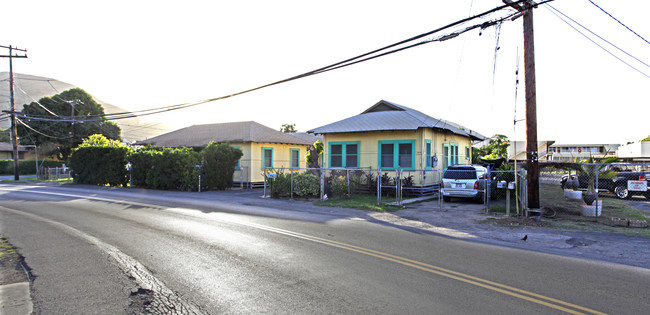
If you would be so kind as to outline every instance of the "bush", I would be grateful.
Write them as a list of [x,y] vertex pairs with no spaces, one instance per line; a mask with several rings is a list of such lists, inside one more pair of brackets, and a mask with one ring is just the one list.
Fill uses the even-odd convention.
[[124,146],[87,146],[77,148],[72,154],[69,161],[70,166],[75,183],[97,185],[124,186],[128,183],[128,172],[126,168],[127,161],[127,157],[131,149]]
[[241,158],[243,154],[241,150],[236,148],[231,147],[228,143],[216,143],[212,142],[200,153],[200,157],[203,164],[203,172],[205,175],[207,185],[214,189],[223,190],[232,187],[233,183],[233,176],[237,162]]
[[[30,175],[36,173],[36,164],[35,160],[19,160],[19,175]],[[0,174],[12,175],[14,172],[13,160],[0,160]],[[60,161],[44,160],[39,160],[39,167],[60,167],[65,163]]]
[[151,168],[147,169],[145,184],[150,187],[157,189],[172,190],[172,189],[187,190],[194,190],[198,188],[198,171],[195,167],[199,161],[198,153],[190,148],[164,148],[161,150],[155,151],[151,151]]
[[331,176],[329,180],[330,182],[330,188],[332,196],[343,196],[348,194],[348,181],[346,177],[347,176],[339,175],[337,176]]
[[304,197],[315,196],[319,195],[320,188],[319,177],[313,174],[308,172],[298,173],[294,174],[294,193],[298,196]]
[[[286,174],[281,170],[276,173],[277,177],[274,179],[269,179],[269,183],[271,186],[271,197],[277,198],[284,197],[290,195],[291,187],[291,174]],[[275,171],[270,171],[273,172]]]
[[162,148],[150,146],[147,146],[134,151],[129,155],[128,160],[131,165],[131,172],[130,176],[131,182],[131,186],[146,187],[147,185],[147,175],[149,171],[153,168],[154,164],[154,157],[153,157],[156,152],[160,152],[164,149]]

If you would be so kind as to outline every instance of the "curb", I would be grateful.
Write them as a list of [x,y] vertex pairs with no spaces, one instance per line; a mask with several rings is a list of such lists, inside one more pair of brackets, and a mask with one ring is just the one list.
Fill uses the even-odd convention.
[[30,293],[30,282],[20,282],[15,284],[0,285],[0,314],[31,314],[33,311],[33,305]]

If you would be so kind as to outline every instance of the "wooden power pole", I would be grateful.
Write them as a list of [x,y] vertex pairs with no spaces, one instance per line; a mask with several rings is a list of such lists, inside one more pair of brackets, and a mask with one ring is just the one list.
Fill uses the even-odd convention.
[[10,78],[10,84],[9,88],[10,92],[10,105],[12,138],[14,170],[14,178],[17,182],[19,179],[19,164],[18,145],[17,130],[15,105],[14,90],[13,67],[13,63],[12,62],[13,58],[27,58],[26,54],[22,55],[17,55],[13,54],[13,50],[24,52],[26,53],[26,49],[21,49],[15,48],[11,46],[0,46],[0,47],[9,49],[9,55],[0,55],[0,57],[4,57],[9,58]]
[[526,120],[526,139],[527,175],[528,209],[526,215],[540,215],[539,188],[539,175],[537,131],[536,100],[535,63],[534,52],[533,9],[536,5],[533,1],[529,0],[521,5],[508,0],[502,1],[523,13],[524,56],[525,82]]

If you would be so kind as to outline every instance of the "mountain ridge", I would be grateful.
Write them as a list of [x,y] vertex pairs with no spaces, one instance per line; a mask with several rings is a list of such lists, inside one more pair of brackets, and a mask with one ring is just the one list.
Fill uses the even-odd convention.
[[[37,76],[28,74],[14,73],[14,97],[16,106],[20,111],[25,104],[29,104],[42,98],[48,96],[52,96],[77,86],[51,78]],[[171,130],[169,126],[159,123],[145,122],[137,117],[124,119],[114,120],[122,130],[122,137],[125,141],[132,142],[143,140],[165,133]],[[9,72],[0,72],[0,110],[10,110],[9,87]],[[100,100],[91,93],[87,91],[95,101],[102,105],[106,114],[128,112],[129,110],[123,108]],[[0,128],[6,129],[10,127],[10,123],[7,119],[6,121],[0,121]]]

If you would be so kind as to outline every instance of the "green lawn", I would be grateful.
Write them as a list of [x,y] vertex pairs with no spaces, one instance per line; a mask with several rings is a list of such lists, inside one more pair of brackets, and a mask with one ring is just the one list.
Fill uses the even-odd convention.
[[356,195],[354,196],[350,196],[335,198],[331,198],[325,201],[315,201],[314,204],[319,206],[338,207],[350,208],[383,212],[390,212],[399,210],[402,207],[386,204],[397,201],[394,197],[382,197],[382,203],[378,205],[377,202],[377,197],[373,195]]

